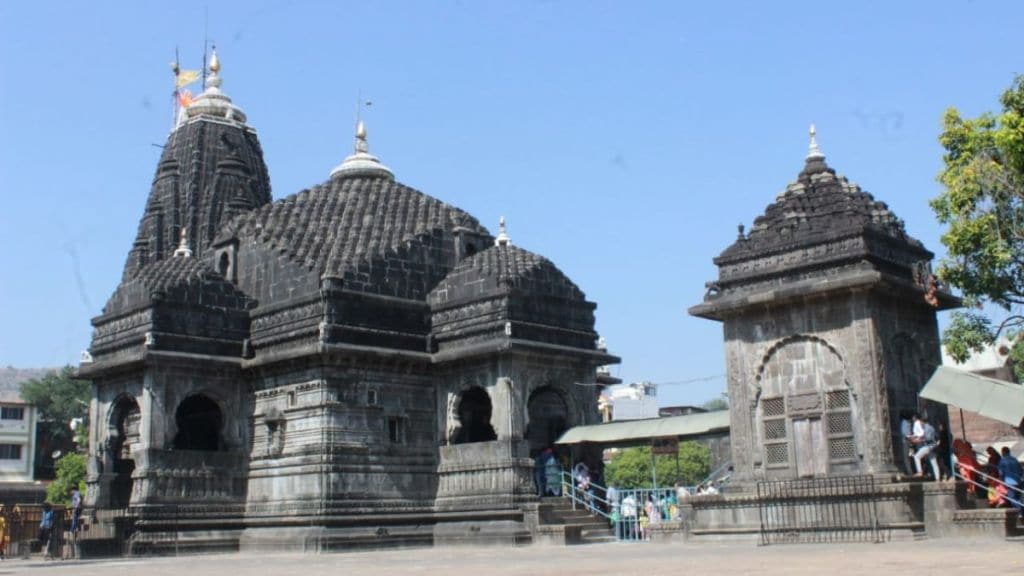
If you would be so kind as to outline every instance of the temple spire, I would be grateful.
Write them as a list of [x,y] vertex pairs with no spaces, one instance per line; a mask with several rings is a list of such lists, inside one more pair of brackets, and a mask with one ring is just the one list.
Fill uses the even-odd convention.
[[809,129],[809,138],[810,136],[809,151],[806,160],[820,159],[824,159],[825,156],[820,149],[817,142],[815,125],[812,123]]
[[506,227],[505,220],[504,216],[501,216],[499,222],[499,232],[495,240],[495,246],[506,246],[511,245],[511,240],[507,233]]

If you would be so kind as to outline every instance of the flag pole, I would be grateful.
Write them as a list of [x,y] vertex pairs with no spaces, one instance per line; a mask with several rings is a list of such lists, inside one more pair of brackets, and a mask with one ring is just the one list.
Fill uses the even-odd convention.
[[177,124],[178,116],[179,96],[180,97],[178,84],[178,80],[180,72],[180,59],[178,45],[175,48],[175,60],[172,64],[172,71],[174,75],[174,90],[172,94],[172,131],[174,130]]
[[202,92],[205,92],[206,88],[207,62],[207,51],[209,43],[208,40],[208,6],[206,6],[204,12],[204,40],[203,57],[201,74]]

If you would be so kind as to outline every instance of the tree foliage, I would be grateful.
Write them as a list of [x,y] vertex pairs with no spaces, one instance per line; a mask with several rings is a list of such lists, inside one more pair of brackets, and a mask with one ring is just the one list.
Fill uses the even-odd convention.
[[701,404],[701,407],[710,412],[728,410],[729,408],[729,404],[727,398],[723,396],[719,396],[708,400]]
[[88,402],[91,396],[91,384],[87,381],[74,379],[74,369],[70,366],[66,366],[59,371],[52,371],[40,378],[31,379],[22,383],[20,389],[22,398],[26,403],[34,405],[38,408],[42,420],[54,423],[49,428],[54,438],[61,441],[70,439],[72,435],[69,425],[73,418],[88,418]]
[[[710,470],[710,452],[704,445],[691,441],[679,443],[677,475],[677,459],[669,455],[655,456],[657,476],[658,486],[672,486],[677,481],[686,486],[692,486],[705,479]],[[620,488],[650,488],[653,481],[651,469],[651,450],[649,446],[624,449],[615,454],[612,460],[605,468],[605,478],[608,485]]]
[[[985,113],[974,119],[964,118],[954,107],[947,110],[943,119],[944,126],[940,141],[945,150],[943,168],[938,178],[945,190],[930,202],[939,222],[947,227],[942,239],[948,254],[938,268],[939,278],[960,290],[970,311],[953,313],[951,324],[943,335],[943,342],[951,356],[958,361],[965,361],[973,351],[979,351],[1003,335],[1014,337],[1011,358],[1024,358],[1024,343],[1021,338],[1022,312],[1024,305],[1024,76],[1019,76],[1000,98],[1002,110],[999,114]],[[990,305],[1002,309],[1006,317],[996,325],[984,313],[983,308]],[[1024,364],[1017,362],[1015,366],[1018,378],[1024,377]]]
[[46,501],[55,504],[70,505],[71,498],[70,494],[72,488],[77,487],[84,495],[85,491],[86,458],[84,454],[72,452],[64,455],[56,463],[56,479],[46,489]]

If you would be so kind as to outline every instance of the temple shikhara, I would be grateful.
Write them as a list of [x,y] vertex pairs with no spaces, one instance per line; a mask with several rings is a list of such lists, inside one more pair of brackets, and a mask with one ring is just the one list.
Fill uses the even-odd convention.
[[573,425],[598,423],[596,368],[618,361],[597,346],[593,302],[548,259],[512,244],[503,222],[496,238],[472,215],[397,181],[393,172],[369,152],[366,127],[358,123],[354,152],[333,168],[323,168],[328,180],[274,202],[258,137],[243,111],[222,91],[221,64],[214,53],[204,91],[183,108],[163,150],[122,279],[94,324],[90,362],[81,364],[80,375],[93,381],[86,506],[98,511],[92,538],[118,529],[118,510],[133,509],[133,551],[159,550],[172,530],[197,548],[321,549],[359,544],[376,545],[442,542],[446,539],[527,542],[537,525],[532,457]]

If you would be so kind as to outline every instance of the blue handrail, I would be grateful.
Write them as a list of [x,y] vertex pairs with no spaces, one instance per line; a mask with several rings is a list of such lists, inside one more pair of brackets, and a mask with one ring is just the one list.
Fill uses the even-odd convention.
[[[971,469],[973,473],[991,482],[993,482],[1007,489],[1007,495],[1005,499],[1014,505],[1018,510],[1022,510],[1022,501],[1024,501],[1024,491],[1021,487],[1011,486],[997,478],[991,476],[972,466]],[[953,471],[954,476],[959,479],[981,488],[987,491],[989,486],[965,477],[959,473],[958,466],[954,466]],[[1017,497],[1012,499],[1009,495],[1011,493],[1016,493]]]

